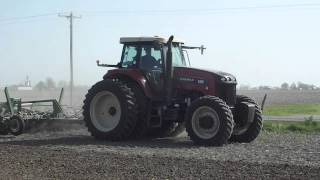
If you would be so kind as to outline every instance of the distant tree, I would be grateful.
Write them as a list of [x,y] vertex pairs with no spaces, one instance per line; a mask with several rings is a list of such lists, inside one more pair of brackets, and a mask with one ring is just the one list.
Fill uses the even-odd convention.
[[271,90],[272,88],[268,86],[259,86],[258,89],[261,90]]
[[313,90],[315,86],[311,84],[301,83],[303,82],[298,82],[297,88],[301,90]]
[[11,90],[17,90],[19,86],[20,85],[11,85],[7,87]]
[[54,80],[52,78],[48,77],[46,80],[46,85],[47,89],[51,90],[56,88],[56,84]]
[[41,81],[37,83],[34,88],[41,91],[46,89],[47,88],[45,83],[42,81]]
[[292,90],[296,90],[297,88],[297,87],[296,83],[293,82],[290,86],[291,91]]
[[285,82],[281,84],[281,89],[283,89],[288,90],[289,88],[289,84]]
[[61,80],[60,82],[59,80],[57,87],[62,88],[63,87],[67,87],[68,85],[69,84],[65,81]]
[[244,84],[240,85],[239,90],[249,90],[250,88],[250,86],[248,85],[242,85]]

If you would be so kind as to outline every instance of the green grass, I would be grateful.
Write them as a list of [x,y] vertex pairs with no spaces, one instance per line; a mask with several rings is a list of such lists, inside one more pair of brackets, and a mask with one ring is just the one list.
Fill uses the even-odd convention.
[[263,128],[263,130],[268,132],[285,133],[291,132],[308,133],[320,133],[320,122],[311,120],[313,119],[311,117],[302,122],[293,122],[273,121],[264,121]]
[[300,115],[320,115],[320,104],[292,104],[288,105],[276,105],[268,107],[265,108],[263,114],[269,116],[281,116]]

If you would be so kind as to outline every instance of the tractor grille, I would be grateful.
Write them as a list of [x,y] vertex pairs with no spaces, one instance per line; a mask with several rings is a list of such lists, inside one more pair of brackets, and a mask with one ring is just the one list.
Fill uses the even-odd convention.
[[236,102],[236,84],[230,83],[222,83],[222,84],[221,88],[222,87],[220,91],[221,95],[221,98],[230,106],[234,106]]

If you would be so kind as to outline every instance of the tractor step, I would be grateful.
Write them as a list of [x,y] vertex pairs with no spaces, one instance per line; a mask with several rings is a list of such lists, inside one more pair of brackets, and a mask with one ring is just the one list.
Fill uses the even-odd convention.
[[149,121],[149,127],[156,128],[161,127],[162,125],[162,112],[161,107],[153,106],[149,106],[151,107],[149,118],[150,116]]

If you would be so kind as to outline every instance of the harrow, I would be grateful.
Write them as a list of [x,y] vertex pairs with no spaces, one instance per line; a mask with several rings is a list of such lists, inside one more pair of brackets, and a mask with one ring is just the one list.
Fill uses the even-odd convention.
[[0,103],[0,135],[4,135],[11,134],[16,136],[28,131],[34,127],[38,126],[44,122],[49,122],[49,121],[70,119],[70,117],[65,114],[62,108],[61,103],[63,97],[64,89],[61,89],[60,95],[58,100],[54,99],[35,100],[29,101],[22,101],[21,98],[11,98],[7,86],[4,90],[6,102]]

